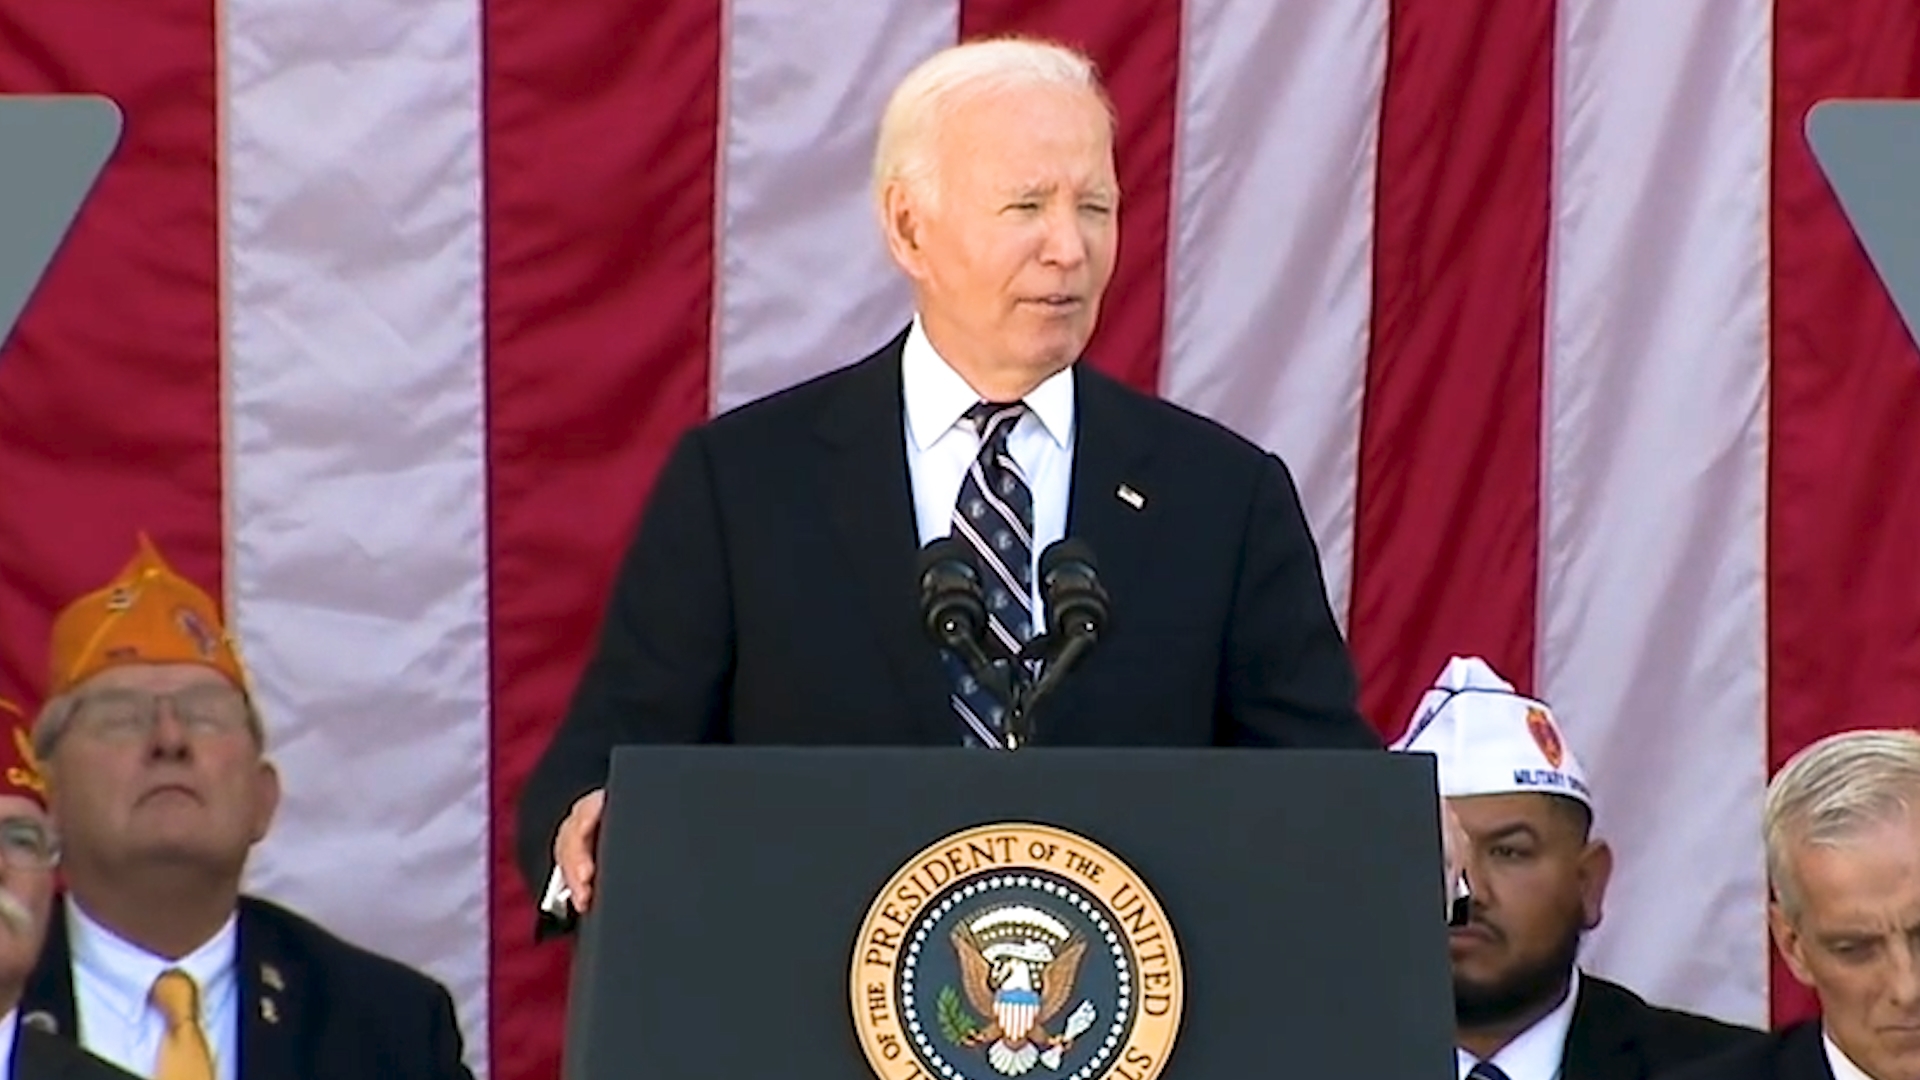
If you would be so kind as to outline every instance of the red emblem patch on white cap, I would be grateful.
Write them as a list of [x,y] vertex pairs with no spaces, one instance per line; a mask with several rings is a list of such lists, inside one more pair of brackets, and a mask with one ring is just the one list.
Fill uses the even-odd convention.
[[1529,732],[1552,768],[1560,769],[1564,759],[1564,744],[1551,718],[1543,709],[1532,707],[1527,710],[1526,721]]

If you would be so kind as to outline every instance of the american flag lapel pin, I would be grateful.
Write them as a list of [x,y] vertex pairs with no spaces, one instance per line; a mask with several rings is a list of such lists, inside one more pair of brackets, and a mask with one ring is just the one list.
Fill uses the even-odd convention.
[[1116,496],[1136,511],[1142,509],[1145,504],[1145,497],[1128,485],[1122,482],[1116,490]]

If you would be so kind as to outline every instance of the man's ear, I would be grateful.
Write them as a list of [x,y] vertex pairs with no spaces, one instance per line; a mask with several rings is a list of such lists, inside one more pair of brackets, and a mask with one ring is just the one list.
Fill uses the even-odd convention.
[[921,201],[906,182],[896,178],[885,185],[882,192],[882,229],[891,257],[910,278],[917,280],[924,275],[925,260],[921,247],[921,235],[924,219]]
[[1799,930],[1775,897],[1768,905],[1768,922],[1771,935],[1777,948],[1797,981],[1806,986],[1813,986],[1812,973],[1805,956],[1806,942]]
[[255,787],[255,801],[251,834],[253,842],[257,843],[265,838],[275,817],[282,798],[281,778],[275,765],[269,760],[262,758],[256,767],[260,770],[259,784]]
[[1603,916],[1604,898],[1613,868],[1613,857],[1609,844],[1598,839],[1588,843],[1581,855],[1578,870],[1583,908],[1583,929],[1591,930],[1599,926]]

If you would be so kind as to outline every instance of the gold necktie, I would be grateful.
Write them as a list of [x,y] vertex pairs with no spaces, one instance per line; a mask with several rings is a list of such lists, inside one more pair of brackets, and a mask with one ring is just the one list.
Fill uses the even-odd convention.
[[214,1080],[215,1076],[209,1045],[199,1023],[198,988],[190,975],[178,969],[168,969],[157,978],[150,992],[150,999],[167,1019],[167,1029],[159,1050],[153,1080]]

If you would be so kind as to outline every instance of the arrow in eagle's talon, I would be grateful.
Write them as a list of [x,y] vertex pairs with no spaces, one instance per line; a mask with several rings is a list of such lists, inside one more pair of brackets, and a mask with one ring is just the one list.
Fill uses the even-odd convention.
[[1070,1048],[1074,1040],[1092,1026],[1097,1012],[1090,1001],[1083,1001],[1069,1018],[1068,1022],[1061,1035],[1049,1039],[1049,1048],[1042,1056],[1041,1060],[1050,1070],[1059,1068],[1064,1052]]

